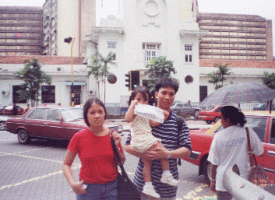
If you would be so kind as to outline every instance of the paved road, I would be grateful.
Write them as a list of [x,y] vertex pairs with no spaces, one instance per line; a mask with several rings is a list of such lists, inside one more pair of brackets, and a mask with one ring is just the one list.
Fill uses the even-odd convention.
[[[62,172],[61,167],[68,143],[66,142],[53,142],[33,140],[29,145],[22,145],[18,143],[16,135],[2,131],[0,134],[0,200],[64,200],[75,199],[75,194],[69,191],[70,188]],[[205,184],[202,176],[198,176],[198,167],[183,161],[181,166],[179,166],[180,178],[180,183],[177,198],[178,200],[189,199],[200,200],[215,199],[214,194],[210,192],[209,187]],[[125,164],[126,171],[132,179],[138,159],[126,153],[127,160]],[[79,174],[80,162],[78,158],[77,158],[73,166],[75,178],[77,178],[78,172]],[[127,135],[126,131],[123,137],[123,145]]]

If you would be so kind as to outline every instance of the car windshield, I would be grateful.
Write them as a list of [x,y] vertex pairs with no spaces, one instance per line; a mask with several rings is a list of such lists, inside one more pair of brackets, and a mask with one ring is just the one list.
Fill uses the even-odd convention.
[[64,121],[73,121],[81,119],[83,119],[83,109],[81,108],[70,108],[68,109],[61,109],[61,111]]

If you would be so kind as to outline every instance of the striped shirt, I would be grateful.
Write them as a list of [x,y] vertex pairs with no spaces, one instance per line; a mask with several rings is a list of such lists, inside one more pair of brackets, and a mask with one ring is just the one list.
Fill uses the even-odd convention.
[[[171,111],[170,114],[166,121],[158,126],[152,128],[152,134],[157,138],[161,139],[163,146],[170,150],[175,150],[181,147],[185,147],[191,151],[191,142],[188,128],[184,120],[182,126],[177,125],[176,115]],[[177,187],[161,183],[160,181],[163,171],[159,160],[153,160],[152,163],[151,174],[152,182],[156,190],[161,196],[163,198],[171,198],[176,196]],[[145,183],[143,177],[143,170],[144,164],[140,158],[138,164],[133,181],[139,191],[141,192]],[[170,157],[169,162],[170,171],[175,179],[178,179],[179,177],[177,165],[177,159],[171,159]],[[131,140],[131,134],[129,134],[126,141],[126,145],[129,145]]]

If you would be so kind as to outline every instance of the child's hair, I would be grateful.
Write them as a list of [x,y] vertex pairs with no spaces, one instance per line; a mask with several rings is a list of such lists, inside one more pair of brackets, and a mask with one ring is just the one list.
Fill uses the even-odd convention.
[[[148,102],[151,106],[150,101],[151,103],[150,98],[151,98],[150,92],[148,88],[144,86],[139,86],[135,88],[132,92],[129,99],[128,104],[129,105],[130,105],[132,100],[134,100],[134,99],[138,93],[141,93],[145,100],[148,100]],[[147,95],[145,94],[148,94],[148,97],[149,99],[147,99]]]

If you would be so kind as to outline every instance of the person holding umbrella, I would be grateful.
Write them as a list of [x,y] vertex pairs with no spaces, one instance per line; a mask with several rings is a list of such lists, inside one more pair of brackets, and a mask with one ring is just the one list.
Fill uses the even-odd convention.
[[[222,181],[225,171],[230,167],[236,164],[239,170],[241,177],[248,179],[250,168],[247,139],[246,129],[243,127],[246,121],[243,113],[239,111],[236,107],[230,106],[224,106],[221,110],[221,123],[224,129],[216,133],[211,145],[208,160],[212,164],[211,166],[210,187],[211,191],[217,192],[217,200],[227,200],[232,199],[232,195],[223,187]],[[257,156],[262,156],[264,151],[263,149],[263,145],[258,136],[253,130],[249,128],[249,133],[252,152]]]

